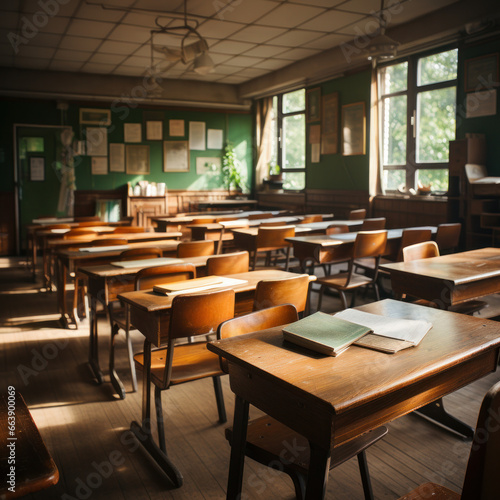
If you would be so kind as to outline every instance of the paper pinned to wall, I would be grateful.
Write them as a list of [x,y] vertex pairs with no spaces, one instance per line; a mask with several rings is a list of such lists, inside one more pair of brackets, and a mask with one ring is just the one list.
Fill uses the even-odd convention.
[[121,143],[109,143],[109,172],[125,172],[125,144]]
[[208,129],[207,132],[207,149],[222,149],[223,145],[223,130],[219,129]]
[[206,145],[205,134],[206,126],[205,122],[189,122],[189,149],[194,150],[206,150]]
[[92,175],[106,175],[108,172],[107,161],[107,157],[92,157],[91,162],[91,171]]
[[86,154],[89,156],[107,156],[108,152],[107,151],[108,144],[107,139],[107,129],[102,127],[87,127],[85,131],[86,145]]

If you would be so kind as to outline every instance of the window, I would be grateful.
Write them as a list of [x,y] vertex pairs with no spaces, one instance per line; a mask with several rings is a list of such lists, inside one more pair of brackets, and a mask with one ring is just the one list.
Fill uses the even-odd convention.
[[415,189],[419,186],[430,186],[432,191],[440,191],[444,192],[448,190],[448,161],[449,141],[455,139],[456,125],[456,86],[458,50],[454,49],[425,56],[414,56],[403,62],[385,66],[379,69],[379,75],[381,130],[381,144],[384,188],[388,191]]
[[273,136],[271,165],[279,165],[283,174],[283,188],[290,190],[300,190],[305,188],[305,154],[306,150],[305,137],[305,90],[301,89],[293,92],[275,96],[273,100]]

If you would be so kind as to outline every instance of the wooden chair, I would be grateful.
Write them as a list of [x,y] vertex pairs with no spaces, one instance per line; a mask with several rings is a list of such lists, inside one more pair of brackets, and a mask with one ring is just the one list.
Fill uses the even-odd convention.
[[274,215],[270,212],[265,212],[263,213],[249,214],[248,216],[248,220],[254,220],[272,218],[273,216]]
[[[151,380],[155,387],[155,401],[159,442],[161,450],[166,453],[165,435],[162,408],[161,391],[168,389],[172,386],[209,377],[212,378],[215,392],[220,424],[227,421],[220,378],[224,373],[221,369],[218,356],[210,352],[206,347],[205,335],[217,331],[220,324],[234,316],[235,296],[234,290],[229,289],[202,293],[179,295],[175,296],[172,302],[168,332],[167,347],[153,350],[151,354]],[[144,366],[144,355],[141,353],[134,356],[137,368],[142,370]],[[202,336],[203,340],[190,343],[179,343],[179,340]]]
[[349,214],[349,220],[363,220],[366,216],[366,209],[357,209],[355,210],[351,210]]
[[90,228],[74,228],[72,229],[71,229],[63,235],[63,239],[80,239],[78,238],[86,239],[90,236],[97,236],[97,235],[96,231],[95,231]]
[[216,222],[216,218],[193,218],[191,222],[191,224],[207,224]]
[[82,221],[78,223],[78,227],[82,228],[85,227],[93,227],[104,226],[107,225],[98,219],[96,220]]
[[98,239],[94,240],[91,242],[91,246],[101,247],[102,246],[113,246],[126,245],[129,241],[125,238],[105,238],[103,239]]
[[[137,392],[137,380],[135,366],[133,356],[133,349],[130,334],[130,330],[134,328],[130,321],[129,311],[127,306],[123,306],[120,302],[116,301],[108,304],[108,309],[111,326],[110,365],[111,376],[113,381],[118,381],[114,367],[115,338],[121,328],[125,331],[130,369],[133,388],[133,392]],[[170,265],[157,266],[145,268],[137,272],[134,281],[134,290],[143,290],[152,288],[154,285],[183,280],[192,279],[196,278],[196,267],[192,264],[168,264]],[[124,397],[125,391],[123,387],[120,396]],[[136,251],[146,249],[133,249]],[[131,252],[131,250],[121,253]]]
[[207,275],[219,275],[236,274],[246,272],[248,272],[249,266],[249,253],[246,251],[216,255],[207,259]]
[[403,496],[399,500],[420,500],[432,498],[434,500],[493,500],[499,497],[500,486],[499,482],[500,458],[500,427],[496,420],[500,412],[500,382],[497,382],[488,392],[484,398],[481,406],[473,439],[461,495],[443,486],[433,483],[428,483],[421,485],[411,492]]
[[214,240],[199,240],[197,241],[187,241],[179,243],[177,250],[177,258],[185,258],[197,256],[205,256],[214,255]]
[[136,233],[143,233],[147,231],[144,227],[134,226],[118,226],[120,227],[116,227],[113,231],[113,234]]
[[[248,425],[245,449],[246,456],[266,466],[275,468],[286,473],[292,478],[297,499],[302,500],[305,495],[305,488],[309,466],[309,444],[306,439],[291,429],[269,416],[265,416],[249,421]],[[298,316],[295,307],[289,304],[285,304],[260,310],[228,320],[220,325],[217,334],[218,339],[222,339],[288,324],[297,320]],[[387,427],[381,427],[335,448],[330,461],[330,470],[350,459],[357,455],[366,499],[373,499],[365,451],[370,446],[387,434]],[[296,450],[302,450],[298,456],[291,456],[285,443],[293,443],[297,445]],[[226,439],[231,443],[232,439],[232,427],[225,430]],[[221,357],[221,368],[227,373],[227,361]]]
[[304,215],[301,220],[297,222],[299,224],[303,224],[323,221],[323,215],[319,214],[311,214],[309,215]]
[[450,253],[455,252],[459,245],[461,229],[461,223],[447,223],[438,225],[437,231],[435,236],[435,240],[438,245],[441,254]]
[[[427,241],[408,246],[402,249],[404,263],[414,260],[436,257],[440,256],[440,252],[438,245],[435,241]],[[471,300],[450,307],[448,310],[459,313],[471,315],[488,306],[487,302],[478,300]],[[422,299],[414,301],[414,303],[431,307],[436,307],[435,303]]]
[[329,235],[336,234],[347,233],[351,230],[349,230],[349,226],[344,224],[337,224],[333,223],[326,228],[325,233],[325,234]]
[[119,256],[119,260],[123,261],[132,260],[141,260],[159,258],[163,256],[163,253],[161,249],[156,247],[145,247],[143,248],[136,248],[122,251]]
[[251,257],[251,269],[255,270],[258,252],[266,252],[266,266],[270,265],[272,252],[283,251],[285,254],[285,270],[288,270],[290,257],[291,244],[284,239],[295,236],[295,226],[277,226],[275,227],[259,227],[257,236],[255,240],[255,247],[252,252]]
[[101,224],[102,226],[102,222],[100,221],[100,217],[96,215],[92,216],[80,216],[74,217],[74,221],[79,223],[84,222],[95,221],[99,221]]
[[[323,295],[326,288],[334,288],[339,292],[344,309],[347,308],[347,304],[345,292],[354,292],[352,298],[351,307],[354,307],[356,292],[359,288],[371,286],[374,289],[376,300],[379,300],[379,293],[377,284],[378,270],[381,256],[385,250],[387,239],[387,231],[382,231],[358,232],[354,243],[352,256],[348,264],[348,270],[344,272],[340,272],[334,275],[326,276],[317,280],[320,285],[318,304],[318,310],[321,309]],[[358,274],[354,271],[356,259],[362,258],[369,258],[374,261],[373,274],[370,276],[362,274]]]
[[386,224],[386,220],[385,216],[380,218],[374,218],[364,219],[362,225],[360,229],[361,231],[365,231],[380,230],[385,229]]
[[274,280],[262,280],[257,285],[254,297],[253,310],[259,310],[282,304],[293,304],[299,314],[307,310],[308,302],[309,280],[309,275],[303,274],[289,278]]
[[399,261],[399,262],[403,260],[403,249],[408,246],[419,243],[431,240],[432,234],[431,229],[413,228],[403,229],[400,247],[397,255],[395,260]]

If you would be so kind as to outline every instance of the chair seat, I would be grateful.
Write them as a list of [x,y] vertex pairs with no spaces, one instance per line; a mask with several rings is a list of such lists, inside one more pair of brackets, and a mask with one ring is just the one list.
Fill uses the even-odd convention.
[[[247,439],[245,453],[251,458],[265,465],[275,463],[300,474],[307,475],[310,459],[310,448],[307,439],[271,417],[266,415],[248,422]],[[382,426],[333,449],[330,464],[330,470],[359,454],[387,434],[387,428]],[[232,439],[232,427],[225,430],[226,439],[231,443]],[[293,443],[293,456],[288,449],[284,443]]]
[[346,283],[349,275],[347,272],[341,272],[337,274],[319,279],[315,282],[321,285],[325,285],[339,289],[343,289],[347,290],[352,289],[372,283],[372,280],[368,277],[361,274],[353,273],[350,282],[346,287]]
[[439,500],[460,500],[461,496],[453,491],[445,487],[438,484],[429,482],[421,485],[406,495],[405,495],[398,500],[422,500],[426,499]]
[[[173,385],[195,380],[202,378],[223,375],[220,366],[219,357],[208,350],[205,341],[178,345],[175,347],[172,367],[171,384]],[[163,384],[163,376],[166,363],[167,348],[161,348],[152,351],[151,356],[151,376],[154,384],[160,386]],[[143,352],[134,356],[137,369],[142,369],[144,362]]]

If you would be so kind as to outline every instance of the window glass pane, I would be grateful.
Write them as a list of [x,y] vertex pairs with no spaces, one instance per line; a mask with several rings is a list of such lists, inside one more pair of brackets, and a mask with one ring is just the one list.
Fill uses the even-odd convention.
[[383,165],[406,165],[407,113],[407,97],[403,95],[384,99],[383,104]]
[[452,50],[436,54],[423,58],[419,59],[418,64],[418,77],[417,86],[457,79],[457,71],[458,49]]
[[288,116],[283,119],[283,138],[284,136],[282,156],[283,154],[283,168],[305,168],[305,114],[297,114],[299,115]]
[[405,170],[401,169],[396,170],[384,170],[383,174],[383,178],[384,188],[387,190],[396,190],[402,185],[403,189],[405,186],[405,179],[406,175]]
[[416,159],[417,163],[448,162],[449,141],[455,139],[455,127],[456,87],[449,87],[441,89],[419,93],[417,97],[417,124],[416,147],[417,152]]
[[305,172],[283,172],[283,188],[286,189],[301,190],[305,188]]
[[407,90],[407,85],[408,63],[404,61],[404,63],[397,64],[381,68],[380,73],[381,95]]
[[44,138],[38,137],[26,137],[22,139],[26,142],[26,151],[32,153],[43,153],[44,151]]
[[271,146],[270,164],[276,164],[278,156],[278,136],[277,129],[278,125],[277,123],[278,119],[277,116],[278,100],[277,96],[273,96],[273,102],[271,114],[271,121],[270,140]]
[[295,112],[305,110],[305,89],[301,89],[296,91],[288,93],[283,95],[282,102],[282,113],[288,113]]
[[422,186],[431,186],[431,191],[448,191],[448,169],[419,169],[416,176],[417,186],[419,182]]

